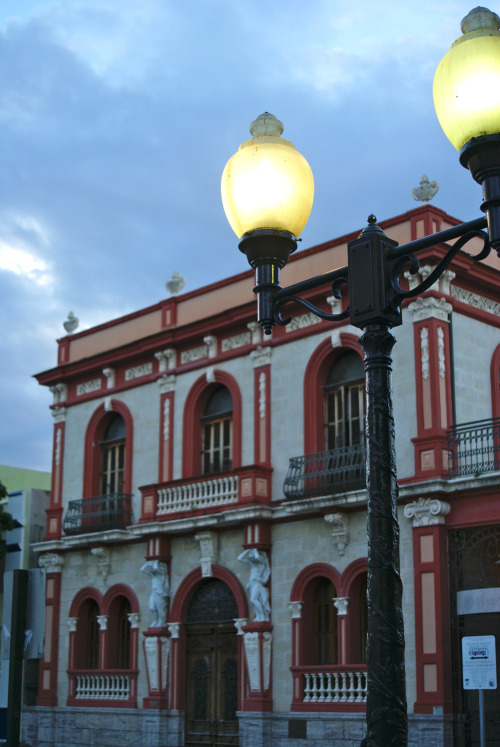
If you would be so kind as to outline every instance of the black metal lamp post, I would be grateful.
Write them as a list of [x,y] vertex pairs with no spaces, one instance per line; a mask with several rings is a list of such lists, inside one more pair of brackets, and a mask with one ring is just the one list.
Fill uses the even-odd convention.
[[[486,216],[400,246],[381,231],[372,215],[358,238],[348,243],[348,266],[285,288],[279,286],[279,273],[296,247],[296,238],[305,226],[312,205],[313,189],[312,175],[306,162],[288,141],[281,139],[282,125],[270,114],[261,115],[251,126],[252,139],[245,142],[227,164],[222,179],[222,196],[227,218],[240,239],[239,247],[255,270],[259,321],[267,335],[275,324],[286,325],[291,320],[282,316],[284,306],[295,301],[321,318],[334,321],[350,318],[350,323],[364,331],[360,339],[364,352],[367,409],[366,422],[367,452],[366,480],[368,496],[368,624],[367,665],[368,675],[366,744],[370,747],[402,746],[407,744],[407,721],[401,579],[399,569],[399,527],[397,517],[397,485],[391,379],[391,352],[395,341],[390,329],[402,323],[401,306],[403,299],[417,296],[432,285],[470,238],[481,236],[485,247],[473,259],[482,261],[493,247],[500,256],[500,24],[498,16],[483,8],[476,8],[461,22],[463,34],[438,66],[434,83],[435,108],[446,135],[460,152],[460,161],[483,188],[482,208]],[[457,239],[427,279],[411,290],[403,290],[399,279],[407,267],[412,275],[420,269],[417,254],[424,249]],[[348,290],[348,306],[340,315],[321,311],[299,295],[315,288],[325,287],[339,299],[345,286]]]

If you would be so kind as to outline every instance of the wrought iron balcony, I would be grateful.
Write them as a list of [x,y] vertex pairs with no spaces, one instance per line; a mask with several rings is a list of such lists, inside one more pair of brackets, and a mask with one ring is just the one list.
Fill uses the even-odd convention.
[[473,475],[500,470],[500,418],[489,419],[461,424],[453,427],[448,432],[449,476],[454,477]]
[[287,498],[296,498],[334,494],[365,487],[366,447],[363,443],[352,446],[347,446],[322,452],[291,458],[283,489]]
[[132,523],[132,494],[114,493],[116,494],[103,495],[69,501],[68,508],[63,523],[63,530],[66,535],[75,535],[117,529],[124,529]]

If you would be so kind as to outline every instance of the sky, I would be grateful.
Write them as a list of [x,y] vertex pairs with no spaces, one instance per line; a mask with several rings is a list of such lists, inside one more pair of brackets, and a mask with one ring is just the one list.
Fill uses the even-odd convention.
[[249,136],[249,123],[266,110],[284,122],[284,134],[309,161],[315,178],[315,202],[300,245],[305,248],[362,228],[372,211],[380,221],[418,206],[410,194],[424,173],[441,186],[432,204],[465,221],[480,216],[481,189],[458,162],[458,155],[441,130],[432,105],[432,81],[437,64],[460,33],[460,21],[475,4],[458,0],[357,0],[163,0],[1,0],[0,15],[0,464],[49,471],[52,442],[51,394],[32,375],[56,366],[57,339],[65,335],[62,325],[71,310],[79,320],[79,331],[161,301],[169,295],[164,285],[176,270],[186,279],[185,293],[248,268],[220,204],[220,178],[226,161]]

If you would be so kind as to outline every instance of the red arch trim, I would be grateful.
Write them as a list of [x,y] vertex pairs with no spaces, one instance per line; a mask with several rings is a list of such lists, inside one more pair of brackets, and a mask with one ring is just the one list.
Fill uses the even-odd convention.
[[[184,622],[186,618],[189,603],[194,592],[204,579],[201,574],[201,569],[198,567],[189,573],[182,581],[175,595],[170,611],[169,617],[171,622]],[[238,611],[239,618],[248,618],[249,615],[247,598],[244,590],[240,582],[236,576],[225,568],[217,565],[212,565],[212,577],[223,581],[231,590],[236,600]]]
[[363,353],[361,345],[355,335],[344,333],[340,334],[341,347],[333,348],[330,337],[326,339],[316,348],[307,365],[304,378],[304,454],[316,453],[324,450],[324,437],[323,428],[324,414],[323,393],[322,388],[325,384],[329,370],[335,359],[348,350],[355,350],[363,360]]
[[340,596],[349,597],[352,584],[361,574],[367,573],[367,558],[363,557],[364,558],[359,558],[350,563],[341,575],[340,584]]
[[492,417],[500,417],[500,344],[495,350],[492,357],[491,366],[491,381],[492,403]]
[[98,604],[99,610],[102,610],[102,604],[103,598],[101,592],[93,587],[84,587],[76,594],[72,601],[70,609],[69,617],[78,617],[79,609],[84,602],[90,599],[94,600]]
[[241,416],[242,410],[240,390],[236,381],[231,375],[219,370],[214,370],[213,381],[207,382],[206,375],[201,376],[193,385],[186,399],[184,408],[183,429],[183,477],[188,478],[201,474],[201,428],[200,424],[206,403],[216,386],[223,385],[230,391],[233,405],[233,450],[232,463],[233,469],[241,466]]
[[123,402],[113,399],[111,403],[111,409],[105,409],[104,403],[100,405],[90,418],[87,428],[85,439],[85,450],[83,484],[83,498],[99,495],[100,489],[99,481],[101,467],[99,442],[103,440],[104,434],[110,419],[118,412],[123,418],[126,426],[126,438],[124,484],[124,493],[132,493],[132,465],[133,443],[133,420],[129,409]]
[[132,588],[124,584],[116,584],[108,589],[102,601],[102,614],[107,615],[109,612],[112,602],[119,596],[125,597],[130,602],[131,608],[131,613],[139,613],[139,605],[138,600]]
[[338,593],[340,588],[340,576],[334,567],[326,563],[319,562],[309,565],[300,571],[293,584],[290,596],[290,601],[303,601],[306,588],[311,581],[315,578],[322,577],[326,577],[331,581]]

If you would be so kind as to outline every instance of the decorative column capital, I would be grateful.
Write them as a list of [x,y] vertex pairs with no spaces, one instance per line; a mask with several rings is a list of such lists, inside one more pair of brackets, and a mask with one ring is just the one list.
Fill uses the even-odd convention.
[[234,624],[237,631],[237,635],[240,636],[244,635],[243,627],[248,624],[248,618],[238,618],[234,619]]
[[349,599],[347,596],[342,598],[333,598],[333,603],[337,611],[338,616],[344,616],[348,614],[348,609]]
[[301,619],[301,612],[303,605],[303,601],[292,601],[288,603],[288,609],[290,613],[292,619]]
[[203,338],[203,342],[207,345],[208,358],[212,358],[216,357],[217,353],[217,337],[213,335],[208,335]]
[[334,546],[337,548],[339,555],[344,555],[346,548],[350,541],[349,524],[349,519],[348,514],[337,512],[336,513],[326,514],[323,519],[332,526],[332,531],[331,535]]
[[413,521],[413,527],[418,527],[432,525],[445,524],[445,518],[449,513],[451,508],[449,503],[437,499],[425,498],[421,497],[417,500],[404,506],[404,514],[406,518]]
[[416,322],[434,318],[440,321],[449,322],[449,315],[452,310],[452,306],[448,303],[444,297],[439,298],[431,297],[418,297],[415,301],[409,304],[408,309],[413,316],[413,321]]
[[59,406],[51,409],[51,413],[55,424],[61,423],[65,422],[67,413],[67,408]]
[[100,630],[106,631],[109,618],[109,616],[107,615],[99,615],[97,616],[97,620]]
[[136,629],[139,627],[140,619],[140,613],[128,613],[127,616],[130,626],[131,629]]
[[247,328],[251,331],[251,340],[252,344],[257,344],[261,342],[262,338],[262,330],[260,326],[257,321],[252,321],[247,324]]
[[169,632],[172,639],[177,639],[180,637],[180,633],[181,623],[179,622],[171,622],[173,623],[168,623],[167,626]]
[[175,391],[176,377],[172,374],[168,375],[164,373],[158,380],[158,387],[159,385],[160,394],[165,394],[170,393]]
[[64,557],[56,553],[44,553],[39,557],[38,562],[39,566],[45,569],[47,573],[61,573],[64,565]]
[[252,362],[254,369],[265,365],[269,365],[271,362],[272,349],[269,347],[263,347],[259,346],[254,350],[250,352],[250,358]]
[[163,351],[159,351],[154,354],[154,357],[158,360],[159,364],[159,372],[163,373],[176,367],[176,361],[177,357],[175,349],[170,348]]
[[71,632],[76,632],[78,620],[80,618],[76,617],[68,618],[67,618],[66,622],[68,627],[68,631]]
[[106,377],[107,381],[107,388],[110,389],[114,387],[115,385],[115,371],[113,368],[107,367],[102,370],[103,375]]

